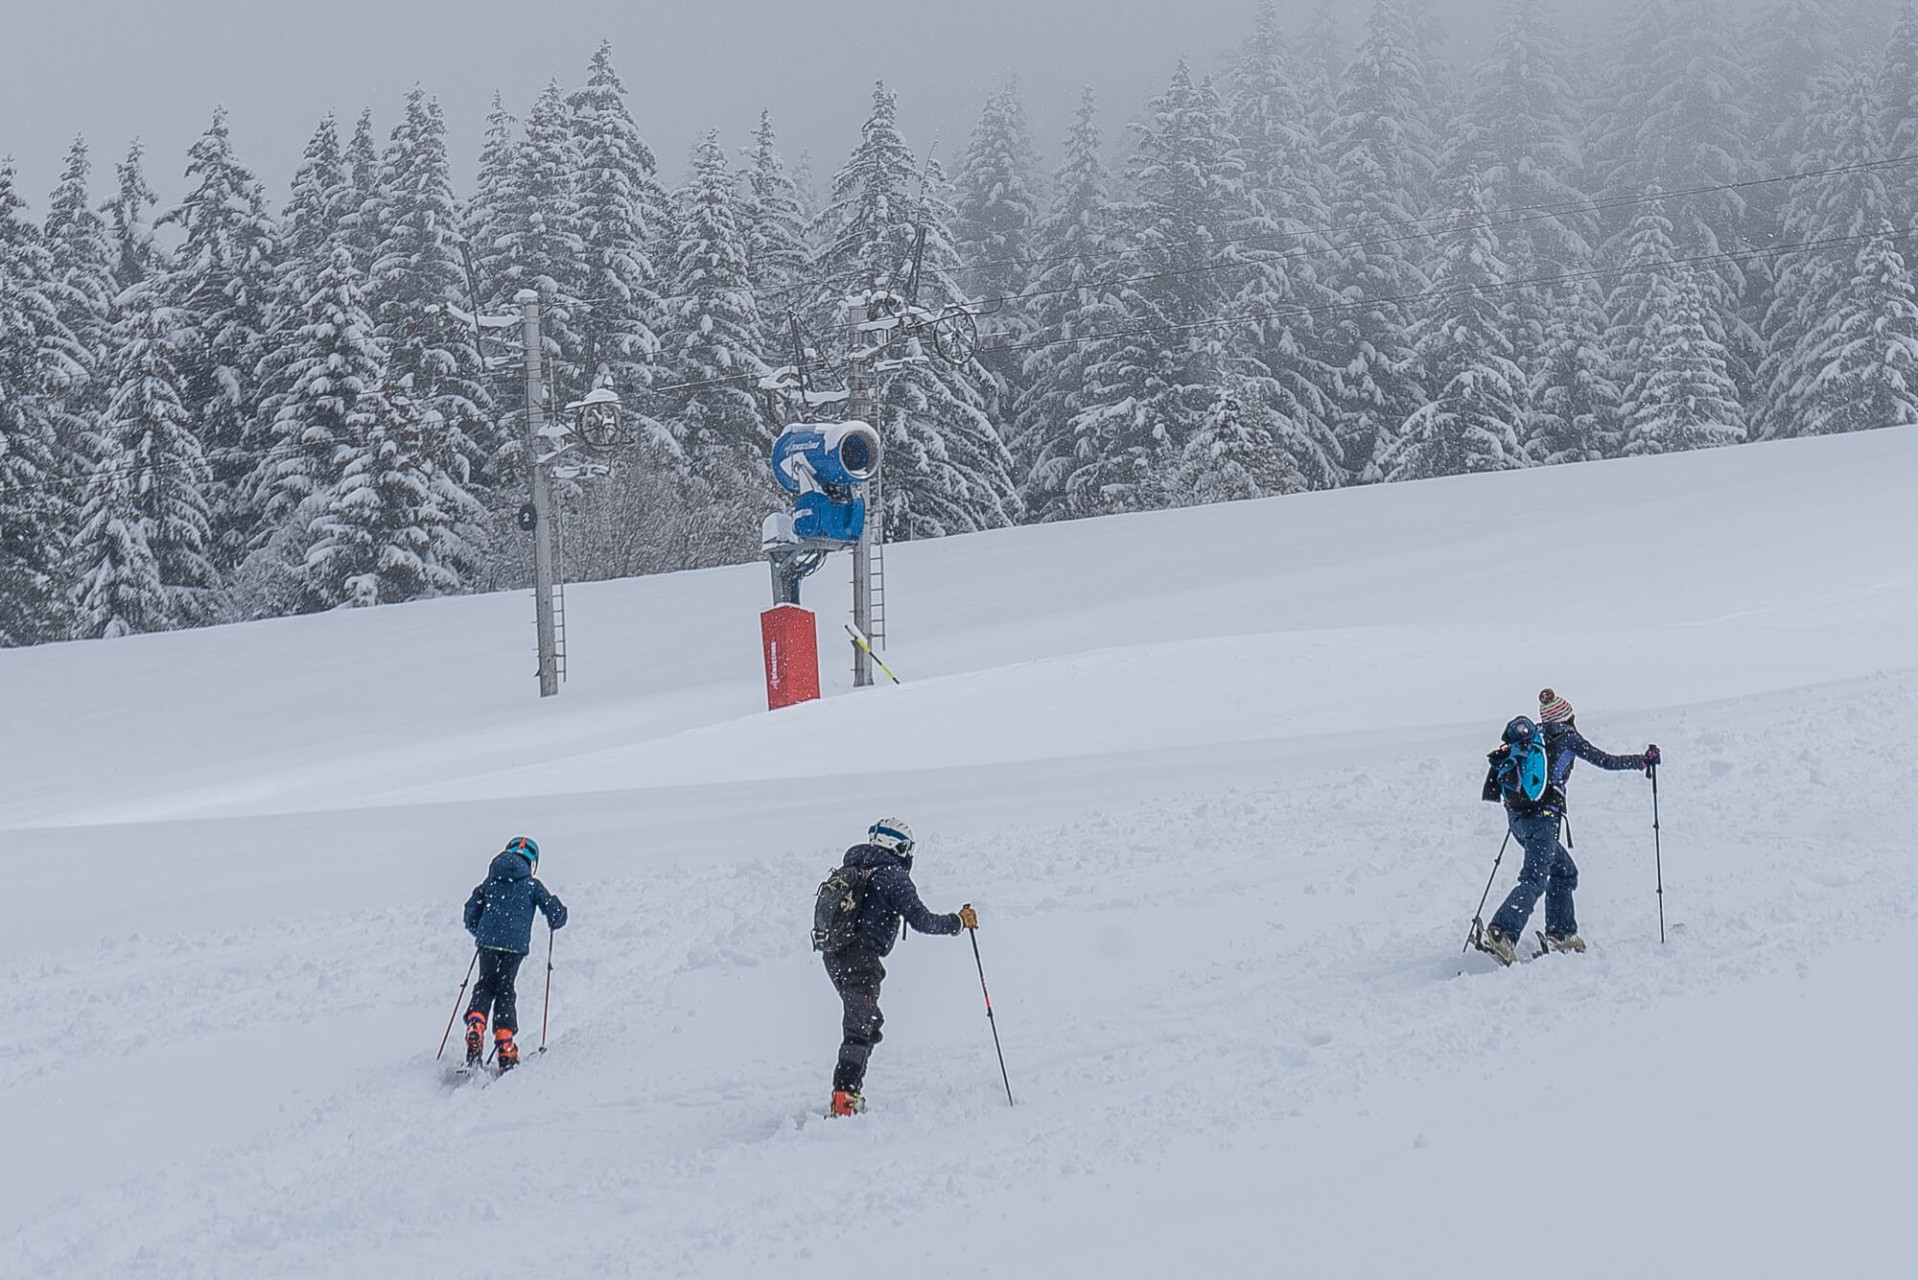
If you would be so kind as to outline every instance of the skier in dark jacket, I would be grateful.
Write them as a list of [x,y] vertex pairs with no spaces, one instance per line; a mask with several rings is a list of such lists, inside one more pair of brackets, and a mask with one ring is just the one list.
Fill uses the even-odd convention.
[[464,924],[479,948],[479,975],[465,1019],[468,1066],[480,1062],[488,1014],[490,1009],[500,1071],[510,1070],[518,1064],[515,980],[519,967],[529,951],[534,910],[544,913],[550,929],[557,930],[567,922],[567,908],[535,877],[540,849],[530,837],[515,837],[491,862],[487,880],[474,889],[464,907]]
[[833,1076],[831,1115],[848,1116],[864,1109],[861,1087],[872,1049],[882,1039],[883,1016],[877,1002],[886,971],[882,962],[902,933],[902,923],[925,934],[956,935],[978,923],[970,904],[951,914],[934,914],[924,905],[911,878],[913,835],[905,822],[887,818],[871,825],[867,842],[848,849],[841,866],[872,872],[861,901],[850,944],[823,952],[824,967],[843,1001],[843,1041]]
[[[1577,731],[1572,705],[1550,688],[1541,691],[1539,719],[1548,762],[1545,790],[1536,802],[1506,792],[1504,798],[1510,832],[1524,850],[1524,862],[1518,881],[1481,937],[1482,947],[1507,966],[1516,959],[1516,943],[1542,894],[1546,901],[1545,943],[1550,950],[1582,952],[1586,947],[1577,930],[1572,897],[1578,882],[1577,868],[1559,836],[1566,812],[1566,785],[1578,758],[1609,771],[1639,770],[1649,773],[1662,759],[1655,744],[1638,755],[1613,755],[1600,751]],[[1490,754],[1494,768],[1511,749],[1508,745]]]

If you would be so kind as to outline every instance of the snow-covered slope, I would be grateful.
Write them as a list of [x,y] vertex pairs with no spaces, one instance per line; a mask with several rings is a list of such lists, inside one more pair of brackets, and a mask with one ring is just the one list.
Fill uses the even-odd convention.
[[[0,655],[9,730],[0,820],[13,910],[0,944],[17,996],[0,1056],[0,1276],[843,1275],[850,1266],[933,1276],[1231,1272],[1446,1276],[1550,1266],[1558,1275],[1802,1275],[1899,1266],[1897,1195],[1918,1106],[1911,1099],[1917,773],[1905,737],[1918,703],[1918,580],[1910,562],[1918,432],[1905,430],[1037,528],[888,549],[896,688],[846,692],[836,565],[808,584],[837,697],[775,716],[762,712],[756,636],[765,570],[747,568],[570,589],[572,682],[559,700],[535,698],[528,599],[484,598]],[[1580,771],[1573,798],[1587,954],[1499,972],[1457,950],[1503,829],[1477,795],[1483,752],[1543,683],[1569,694],[1590,737],[1617,752],[1660,741],[1668,944],[1659,945],[1649,790],[1639,777]],[[920,886],[937,909],[973,900],[1018,1107],[1006,1107],[968,948],[914,937],[895,956],[863,1119],[821,1121],[838,1006],[804,939],[811,886],[881,812],[905,816],[921,833]],[[431,1060],[469,953],[456,910],[499,842],[522,830],[541,839],[544,877],[576,913],[556,942],[551,1053],[492,1086],[448,1090]],[[537,1026],[539,965],[521,983]]]

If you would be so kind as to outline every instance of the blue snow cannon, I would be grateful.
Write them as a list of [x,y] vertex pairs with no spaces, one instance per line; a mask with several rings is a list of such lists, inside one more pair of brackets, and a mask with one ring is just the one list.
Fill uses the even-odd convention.
[[776,481],[793,496],[792,535],[803,543],[857,544],[864,530],[867,506],[861,489],[878,475],[883,448],[877,432],[863,421],[820,425],[797,424],[784,430],[773,446],[771,462]]

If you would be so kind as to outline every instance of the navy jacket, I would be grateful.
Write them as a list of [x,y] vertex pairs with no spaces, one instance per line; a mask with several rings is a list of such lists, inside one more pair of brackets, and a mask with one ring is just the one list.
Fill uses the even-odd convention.
[[[1612,755],[1601,751],[1591,743],[1568,721],[1541,724],[1548,762],[1547,785],[1538,802],[1513,801],[1509,796],[1505,801],[1507,808],[1514,813],[1555,816],[1564,813],[1566,802],[1566,786],[1576,760],[1583,759],[1597,767],[1611,771],[1642,770],[1645,766],[1643,755]],[[1509,748],[1502,748],[1491,755],[1495,764]]]
[[517,853],[502,852],[491,861],[488,880],[475,888],[464,906],[464,923],[480,948],[522,954],[529,952],[535,907],[544,914],[552,930],[563,927],[567,918],[566,906],[534,877],[526,860]]
[[849,849],[841,865],[855,869],[874,868],[855,926],[856,948],[887,956],[900,935],[901,919],[918,932],[939,935],[957,935],[962,928],[958,914],[934,914],[922,903],[911,877],[912,858],[874,845],[862,844]]

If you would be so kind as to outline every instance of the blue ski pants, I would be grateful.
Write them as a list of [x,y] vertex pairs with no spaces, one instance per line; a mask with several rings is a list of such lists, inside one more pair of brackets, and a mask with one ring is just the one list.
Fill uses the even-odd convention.
[[1577,932],[1573,901],[1579,875],[1572,858],[1559,839],[1560,819],[1556,814],[1513,815],[1508,815],[1511,833],[1524,850],[1524,862],[1517,882],[1491,922],[1508,940],[1519,940],[1541,895],[1545,897],[1546,932],[1571,934]]

